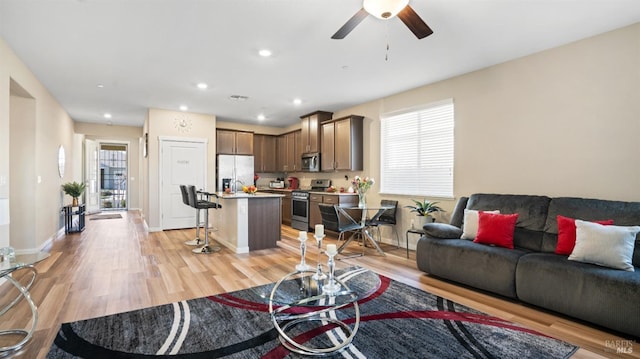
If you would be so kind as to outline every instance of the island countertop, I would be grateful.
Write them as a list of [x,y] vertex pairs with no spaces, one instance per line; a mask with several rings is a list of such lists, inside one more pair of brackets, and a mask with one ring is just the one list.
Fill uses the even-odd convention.
[[242,192],[231,193],[217,192],[216,194],[219,198],[224,199],[250,199],[255,198],[284,197],[284,194],[272,193],[264,193],[258,192],[254,194],[249,194]]

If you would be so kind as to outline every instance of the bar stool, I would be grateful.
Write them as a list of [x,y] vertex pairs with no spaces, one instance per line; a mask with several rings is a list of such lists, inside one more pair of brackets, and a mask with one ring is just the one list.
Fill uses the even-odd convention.
[[180,185],[183,203],[186,205],[196,209],[196,236],[193,240],[185,241],[185,245],[195,246],[199,246],[204,242],[199,238],[200,231],[200,209],[195,207],[195,202],[193,205],[189,200],[189,196],[187,190],[187,185]]
[[210,198],[212,196],[216,196],[216,202],[212,202],[207,200],[198,199],[196,188],[192,185],[187,186],[187,191],[189,203],[194,204],[194,208],[199,209],[205,209],[205,239],[204,246],[200,248],[193,249],[192,251],[195,253],[205,253],[203,254],[218,252],[221,248],[217,246],[213,247],[209,246],[209,209],[217,209],[222,207],[218,203],[218,195],[209,193],[205,194]]

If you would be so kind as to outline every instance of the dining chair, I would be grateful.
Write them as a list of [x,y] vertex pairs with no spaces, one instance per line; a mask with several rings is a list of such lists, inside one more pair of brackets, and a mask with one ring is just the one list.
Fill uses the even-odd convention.
[[[351,235],[340,248],[339,252],[352,240],[356,238],[362,238],[362,230],[365,226],[360,222],[354,220],[343,215],[336,209],[334,205],[318,204],[319,207],[323,223],[325,230],[329,230],[334,232],[339,233],[338,241],[345,240],[345,234],[350,233]],[[364,251],[364,245],[363,247],[363,253]]]
[[376,228],[375,229],[377,233],[377,241],[381,243],[381,235],[380,226],[390,226],[395,234],[398,249],[400,247],[399,243],[399,238],[398,233],[396,228],[397,218],[396,220],[398,201],[392,200],[387,200],[383,199],[380,203],[381,207],[384,206],[391,206],[394,208],[386,209],[381,209],[371,218],[373,219],[365,221],[365,226],[372,229]]

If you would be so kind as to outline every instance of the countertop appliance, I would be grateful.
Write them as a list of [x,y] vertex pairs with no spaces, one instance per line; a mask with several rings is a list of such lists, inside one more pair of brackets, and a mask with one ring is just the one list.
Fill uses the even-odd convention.
[[285,188],[284,181],[282,180],[278,180],[274,181],[270,181],[269,186],[269,188],[281,189]]
[[[216,163],[217,177],[216,176],[217,191],[223,191],[227,182],[232,192],[241,191],[242,185],[254,185],[254,156],[236,155],[218,155]],[[228,178],[231,182],[223,180]]]
[[309,216],[310,210],[309,203],[310,191],[324,191],[331,186],[331,180],[327,179],[313,179],[311,182],[311,189],[309,190],[296,189],[292,191],[291,196],[292,219],[291,226],[292,228],[305,231],[309,231]]
[[298,189],[299,187],[299,179],[296,177],[288,177],[287,179],[289,183],[289,189],[294,190]]
[[320,170],[320,154],[318,153],[306,153],[302,155],[302,171],[307,172],[319,172]]

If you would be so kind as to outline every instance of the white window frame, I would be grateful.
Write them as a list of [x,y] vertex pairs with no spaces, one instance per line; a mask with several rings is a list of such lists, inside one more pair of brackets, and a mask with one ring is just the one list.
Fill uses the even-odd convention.
[[[380,192],[385,194],[443,198],[454,198],[454,127],[455,123],[454,102],[452,98],[412,108],[386,113],[380,117]],[[437,131],[428,130],[437,128]]]

